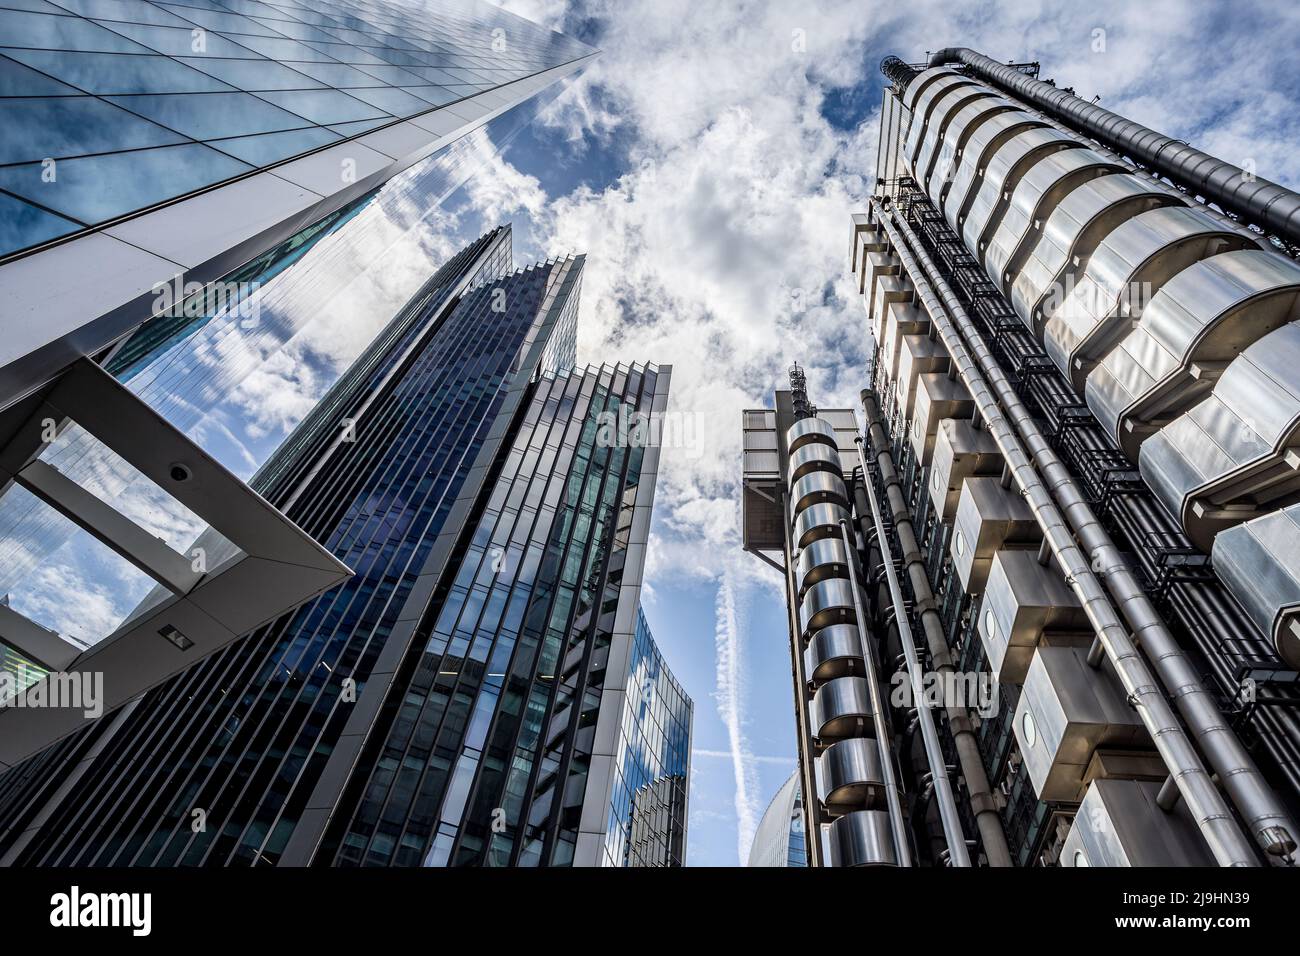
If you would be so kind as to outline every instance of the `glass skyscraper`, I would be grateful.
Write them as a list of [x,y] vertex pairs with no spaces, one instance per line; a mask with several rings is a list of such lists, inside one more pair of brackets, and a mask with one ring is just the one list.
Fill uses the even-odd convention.
[[[12,0],[0,9],[0,123],[7,132],[0,153],[0,282],[15,320],[40,315],[42,321],[15,325],[0,351],[0,400],[34,386],[56,371],[69,350],[86,355],[111,344],[147,316],[153,285],[181,276],[185,282],[211,283],[550,87],[580,68],[595,50],[477,0],[275,0],[184,0],[178,4],[143,0]],[[82,279],[48,296],[40,283],[70,273]]]
[[[596,51],[477,0],[366,3],[150,2],[143,0],[18,0],[0,5],[0,117],[7,134],[0,158],[0,294],[7,304],[0,346],[0,431],[12,434],[79,357],[86,356],[219,465],[246,480],[407,297],[451,253],[437,221],[442,206]],[[0,654],[34,674],[100,653],[128,632],[143,601],[192,600],[186,588],[145,569],[111,535],[21,481],[8,481],[0,508]],[[188,563],[197,545],[212,569],[248,545],[219,536],[211,519],[176,500],[174,487],[142,474],[115,444],[71,419],[61,420],[56,440],[5,454],[71,481],[137,527],[141,541],[161,541],[163,564]],[[70,589],[88,598],[74,605],[63,598]],[[264,620],[292,604],[288,596]]]
[[[643,684],[676,692],[673,715],[681,716],[684,698],[658,659],[648,665],[638,602],[659,449],[610,433],[609,421],[664,411],[670,369],[634,365],[574,370],[574,328],[584,259],[569,257],[510,272],[510,231],[504,227],[479,238],[426,282],[257,473],[252,485],[355,572],[345,583],[207,659],[0,778],[3,862],[20,864],[205,865],[592,865],[602,862],[611,805],[617,805],[623,727],[637,728],[653,774],[684,774],[690,723],[647,722]],[[684,843],[682,814],[667,820],[664,845]]]
[[672,675],[655,642],[643,613],[638,612],[625,704],[619,726],[614,775],[602,864],[612,866],[685,866],[685,841],[688,807],[688,786],[693,703]]

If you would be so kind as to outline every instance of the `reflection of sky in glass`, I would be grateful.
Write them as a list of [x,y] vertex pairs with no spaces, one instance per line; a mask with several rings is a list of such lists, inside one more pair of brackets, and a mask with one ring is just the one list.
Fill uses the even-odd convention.
[[[136,0],[76,0],[17,3],[30,9],[0,9],[0,177],[0,186],[18,203],[59,213],[85,226],[144,209],[250,172],[240,160],[262,166],[299,156],[341,136],[354,137],[589,55],[589,47],[477,0],[282,0],[274,6],[249,0],[193,0],[167,5]],[[21,251],[66,232],[30,212],[12,216],[0,235],[0,255]],[[307,134],[261,143],[233,143],[229,157],[219,152],[223,140],[306,129]]]
[[[666,865],[671,855],[682,850],[667,833],[657,832],[669,817],[685,828],[685,788],[689,759],[692,703],[666,666],[651,634],[643,612],[639,609],[617,747],[609,819],[605,838],[606,865]],[[637,814],[643,813],[656,824],[648,830],[637,827]],[[669,808],[653,815],[641,805]],[[684,865],[684,859],[675,859],[675,865]],[[649,838],[650,846],[640,845]]]
[[[394,178],[369,197],[336,215],[326,228],[309,230],[262,259],[261,271],[241,277],[250,293],[229,308],[177,323],[169,336],[158,331],[168,320],[145,324],[135,337],[148,344],[141,356],[130,339],[118,354],[133,357],[108,366],[130,389],[238,476],[247,480],[293,427],[427,278],[449,257],[461,239],[441,208],[451,194],[538,109],[538,100],[514,109]],[[39,609],[37,620],[67,635],[70,618],[52,612],[81,590],[96,593],[110,606],[96,620],[120,622],[153,583],[32,495],[10,491],[0,498],[0,594],[23,592],[25,606]],[[41,457],[70,477],[133,511],[132,518],[147,517],[161,491],[109,458],[92,437],[72,429]],[[155,531],[180,526],[182,515],[165,509],[141,522]],[[187,525],[183,545],[195,540]],[[88,639],[105,637],[111,628]]]
[[23,488],[14,485],[4,494],[4,507],[20,510],[47,532],[38,545],[54,547],[38,561],[30,554],[18,555],[28,569],[22,576],[6,575],[6,583],[0,592],[11,607],[47,629],[54,630],[81,648],[90,645],[110,634],[154,585],[153,580]]

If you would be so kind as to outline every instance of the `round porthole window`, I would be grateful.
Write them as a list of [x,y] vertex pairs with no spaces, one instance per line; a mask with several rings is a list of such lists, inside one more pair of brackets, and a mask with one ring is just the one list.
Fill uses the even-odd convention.
[[1036,743],[1037,734],[1036,731],[1036,726],[1031,712],[1026,711],[1022,718],[1022,730],[1024,738],[1024,742],[1027,747],[1033,747]]
[[954,533],[954,549],[957,556],[963,556],[965,551],[965,544],[964,537],[961,531],[959,530]]
[[1083,850],[1079,849],[1073,853],[1073,865],[1076,867],[1089,867],[1090,864]]
[[998,636],[997,623],[992,608],[985,611],[984,622],[986,635],[990,638],[995,638]]
[[940,487],[940,474],[936,471],[932,473],[932,487],[937,491]]

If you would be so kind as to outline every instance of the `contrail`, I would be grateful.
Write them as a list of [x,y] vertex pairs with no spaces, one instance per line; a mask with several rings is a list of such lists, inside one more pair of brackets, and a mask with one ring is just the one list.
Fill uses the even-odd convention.
[[745,691],[743,644],[743,611],[738,601],[731,571],[727,570],[723,575],[716,599],[715,653],[716,667],[716,706],[728,734],[735,781],[735,803],[738,837],[738,860],[742,865],[748,857],[756,826],[759,809],[755,804],[754,794],[757,788],[757,767],[746,736],[744,707]]

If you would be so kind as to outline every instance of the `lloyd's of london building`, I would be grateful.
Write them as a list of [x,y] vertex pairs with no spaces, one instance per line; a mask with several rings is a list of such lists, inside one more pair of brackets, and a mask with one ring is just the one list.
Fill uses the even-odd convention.
[[[657,650],[639,603],[659,447],[624,439],[609,423],[663,413],[671,369],[652,365],[574,367],[581,255],[513,269],[510,227],[497,228],[440,262],[422,240],[423,219],[595,51],[482,3],[455,0],[408,3],[212,1],[201,4],[65,4],[42,14],[0,10],[0,68],[13,98],[0,100],[38,139],[0,171],[6,214],[0,281],[8,303],[0,421],[6,489],[0,500],[0,646],[27,686],[0,711],[0,862],[9,865],[682,865],[692,706]],[[263,456],[226,424],[230,398],[288,353],[311,321],[351,293],[360,271],[384,272],[396,236],[410,238],[422,274],[395,315],[369,316],[377,333],[283,442]],[[94,674],[102,679],[102,717],[72,708],[23,707],[20,698]],[[56,179],[37,179],[40,155],[55,156]],[[172,309],[154,310],[159,286],[177,290]],[[114,161],[135,172],[112,190]],[[88,613],[58,615],[70,600]],[[368,318],[364,300],[345,317]]]
[[817,410],[798,368],[771,408],[745,412],[744,544],[785,576],[802,793],[809,865],[1172,866],[1286,866],[1295,863],[1300,799],[1300,545],[1296,448],[1300,440],[1300,195],[1038,80],[1038,63],[1005,65],[962,47],[913,65],[888,57],[875,190],[867,210],[852,217],[850,260],[871,346],[858,409]]

